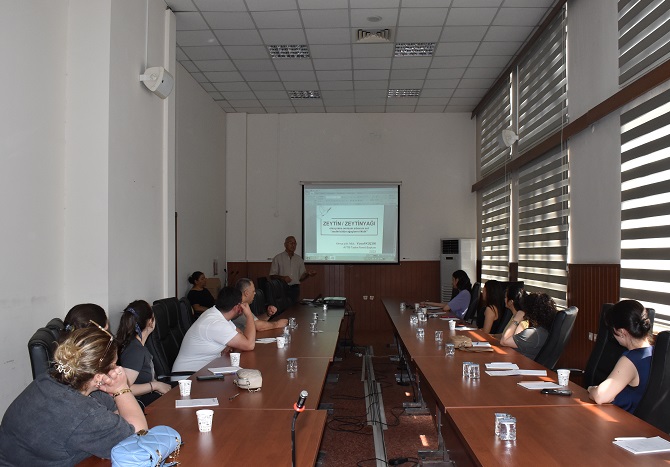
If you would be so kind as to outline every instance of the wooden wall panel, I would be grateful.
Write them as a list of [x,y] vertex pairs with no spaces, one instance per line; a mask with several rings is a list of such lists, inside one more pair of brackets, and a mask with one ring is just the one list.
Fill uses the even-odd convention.
[[568,270],[568,306],[576,306],[579,310],[571,338],[559,362],[559,367],[577,368],[584,369],[594,343],[588,339],[588,332],[596,334],[598,329],[600,312],[602,304],[607,302],[616,303],[619,299],[620,264],[570,264]]
[[[317,275],[304,282],[301,287],[301,296],[308,298],[315,297],[320,294],[324,296],[343,296],[347,298],[350,308],[356,312],[355,330],[367,331],[390,332],[391,328],[381,301],[382,297],[395,297],[408,302],[420,300],[439,300],[440,292],[440,280],[439,261],[408,261],[397,265],[307,265],[307,269],[316,271]],[[238,278],[247,277],[255,281],[260,277],[268,276],[270,262],[230,262],[227,268],[229,275],[229,284],[233,284]],[[365,295],[369,300],[363,300]]]

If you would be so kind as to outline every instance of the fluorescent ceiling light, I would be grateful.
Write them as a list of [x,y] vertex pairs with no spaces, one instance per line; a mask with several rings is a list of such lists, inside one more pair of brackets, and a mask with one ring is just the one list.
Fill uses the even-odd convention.
[[432,42],[424,42],[420,43],[397,43],[395,46],[395,56],[432,56],[435,48],[436,43]]
[[307,45],[268,45],[268,50],[272,58],[310,58],[309,50]]
[[290,99],[321,99],[320,91],[316,90],[309,90],[297,91],[288,91]]
[[419,89],[389,89],[387,96],[390,97],[419,97],[421,90]]

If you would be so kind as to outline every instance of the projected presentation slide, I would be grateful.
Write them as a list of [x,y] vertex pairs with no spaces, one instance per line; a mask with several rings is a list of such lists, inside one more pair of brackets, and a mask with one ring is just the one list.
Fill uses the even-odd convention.
[[398,213],[399,185],[313,185],[303,185],[303,259],[308,262],[356,263],[361,262],[379,263],[398,262]]

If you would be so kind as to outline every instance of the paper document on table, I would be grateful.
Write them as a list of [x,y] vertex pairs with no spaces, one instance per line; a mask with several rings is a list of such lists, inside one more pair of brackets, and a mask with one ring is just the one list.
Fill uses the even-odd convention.
[[500,370],[491,370],[485,371],[487,375],[494,376],[547,376],[546,370],[524,370],[520,369]]
[[518,365],[510,362],[493,362],[489,363],[485,363],[486,369],[493,370],[517,370],[519,369]]
[[527,389],[535,390],[548,389],[564,389],[564,387],[557,384],[553,382],[547,381],[525,381],[523,382],[518,382],[517,384]]
[[491,347],[491,344],[488,342],[481,342],[473,341],[472,344],[473,347]]
[[229,367],[224,367],[208,368],[208,370],[214,374],[220,375],[225,374],[234,374],[239,370],[242,368],[238,366],[231,366]]
[[[443,308],[439,306],[426,306],[427,310],[443,310]],[[442,311],[445,313],[447,312]]]
[[181,399],[175,401],[175,407],[178,408],[196,407],[200,407],[219,406],[218,398],[204,398],[202,399]]
[[256,343],[267,344],[276,342],[276,338],[257,338],[256,341]]
[[438,318],[445,321],[456,321],[459,319],[455,317],[441,317],[443,318]]
[[634,454],[654,453],[670,451],[670,442],[658,436],[654,437],[648,438],[616,438],[612,443]]
[[462,326],[457,326],[456,329],[458,331],[473,331],[477,330],[477,328]]

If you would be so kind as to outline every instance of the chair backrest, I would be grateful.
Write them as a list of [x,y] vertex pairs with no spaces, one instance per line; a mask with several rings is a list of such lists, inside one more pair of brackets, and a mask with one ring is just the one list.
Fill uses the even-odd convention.
[[479,303],[479,298],[481,289],[481,285],[479,282],[475,282],[471,289],[471,298],[470,303],[463,318],[463,320],[467,322],[471,322],[476,319]]
[[506,307],[496,327],[491,329],[491,334],[501,334],[511,319],[512,317],[512,311]]
[[571,307],[563,311],[559,311],[556,315],[546,342],[534,360],[549,369],[554,369],[571,335],[578,311],[577,307]]
[[650,375],[645,393],[634,413],[638,417],[655,426],[666,433],[670,433],[670,331],[663,331],[658,334],[656,340],[651,365]]
[[191,325],[195,322],[196,318],[195,314],[189,301],[187,297],[182,297],[179,301],[180,310],[179,315],[179,321],[182,331],[185,335]]
[[221,289],[222,285],[221,283],[221,279],[217,277],[213,277],[215,278],[207,278],[205,288],[207,288],[215,299],[218,297],[218,294]]
[[34,379],[39,375],[49,370],[53,359],[54,352],[58,344],[59,334],[54,335],[54,330],[44,327],[37,330],[29,340],[28,345],[29,355],[31,363],[32,374]]
[[[595,344],[587,362],[584,372],[584,387],[599,385],[609,376],[625,349],[616,340],[605,323],[605,314],[613,307],[613,303],[606,303],[602,305],[598,333]],[[655,313],[655,309],[647,308],[649,318],[653,327]]]
[[49,321],[45,327],[50,330],[55,331],[58,333],[58,337],[64,332],[65,328],[65,326],[63,320],[59,318],[54,318]]
[[145,345],[152,355],[156,374],[160,376],[169,375],[179,352],[180,346],[184,336],[179,320],[180,308],[179,301],[175,297],[166,299],[156,300],[152,308],[153,310],[156,323],[156,327],[147,340]]
[[250,307],[253,314],[258,317],[265,314],[267,305],[266,304],[265,295],[262,289],[256,289],[256,293],[253,301]]
[[267,303],[273,305],[277,308],[277,314],[281,313],[291,306],[291,301],[288,294],[288,285],[283,281],[279,279],[269,279],[265,285],[264,291]]

